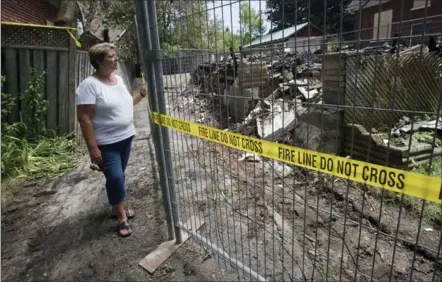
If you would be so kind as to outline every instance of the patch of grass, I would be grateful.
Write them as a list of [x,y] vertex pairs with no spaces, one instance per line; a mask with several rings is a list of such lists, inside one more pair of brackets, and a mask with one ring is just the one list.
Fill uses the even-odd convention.
[[[69,171],[77,165],[76,148],[76,142],[74,134],[58,136],[53,131],[46,128],[46,115],[48,107],[48,101],[44,99],[44,93],[41,92],[44,74],[38,74],[33,70],[31,70],[28,85],[28,89],[23,92],[27,93],[25,102],[26,108],[21,109],[20,114],[21,119],[18,121],[9,121],[9,116],[13,108],[22,97],[15,97],[2,91],[1,96],[2,109],[1,110],[1,157],[2,197],[6,199],[11,197],[13,193],[18,191],[24,181],[37,179],[43,183],[49,180],[62,175]],[[2,89],[6,78],[2,76]]]
[[413,170],[414,172],[438,177],[442,177],[442,156],[437,156],[439,157],[433,157],[433,158],[430,169],[430,162],[428,162],[419,166],[416,166]]
[[[434,157],[431,163],[431,168],[430,166],[430,162],[424,164],[416,167],[413,170],[414,172],[437,177],[442,177],[442,157],[440,156],[438,157]],[[434,224],[441,226],[442,224],[442,204],[430,203],[426,203],[424,209],[423,216]],[[420,211],[422,206],[422,201],[414,198],[408,197],[407,202],[411,204],[417,211]]]
[[[442,226],[442,204],[439,204],[430,202],[426,202],[423,212],[423,217],[430,222],[436,226]],[[413,172],[438,177],[442,177],[442,157],[434,157],[430,168],[430,162],[417,166],[413,168]],[[406,195],[404,195],[403,205],[409,210],[420,216],[422,208],[422,200]],[[400,204],[401,195],[396,193],[386,191],[384,194],[386,200],[392,202],[396,204]]]

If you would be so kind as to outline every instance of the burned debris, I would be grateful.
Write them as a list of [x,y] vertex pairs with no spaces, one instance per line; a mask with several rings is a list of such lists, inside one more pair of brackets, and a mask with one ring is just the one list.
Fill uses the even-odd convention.
[[[345,147],[343,134],[340,130],[345,127],[344,114],[333,105],[324,101],[324,89],[327,89],[324,78],[328,70],[323,68],[324,55],[319,52],[312,53],[306,52],[302,53],[276,49],[269,51],[244,51],[236,53],[232,51],[219,61],[201,64],[191,75],[191,84],[199,89],[199,96],[212,101],[205,104],[211,105],[214,111],[209,108],[202,110],[205,116],[210,115],[218,121],[218,125],[226,130],[238,132],[246,135],[277,142],[335,154],[342,154],[340,142]],[[435,44],[432,38],[428,44],[408,46],[398,37],[384,44],[357,50],[359,54],[370,55],[374,53],[384,56],[399,56],[399,62],[410,61],[410,57],[419,54],[439,53],[440,43]],[[392,142],[407,146],[403,141],[412,134],[414,142],[428,143],[435,130],[435,119],[416,121],[412,133],[410,123],[393,128],[391,132]],[[351,54],[355,52],[348,46],[339,50],[339,54]],[[376,134],[382,138],[389,135],[387,130],[380,128]],[[334,82],[338,85],[346,84],[346,80]],[[439,147],[440,139],[434,142]],[[198,122],[203,122],[208,119],[199,119]],[[440,127],[436,131],[440,133]],[[245,159],[250,160],[248,155]]]
[[200,92],[213,98],[213,93],[228,112],[225,117],[229,120],[223,123],[231,130],[235,130],[242,133],[274,141],[282,141],[287,132],[295,130],[299,118],[307,112],[309,107],[313,108],[322,104],[321,58],[314,54],[306,53],[269,51],[252,54],[236,53],[231,52],[225,59],[218,62],[201,64],[191,75],[191,83],[200,87]]

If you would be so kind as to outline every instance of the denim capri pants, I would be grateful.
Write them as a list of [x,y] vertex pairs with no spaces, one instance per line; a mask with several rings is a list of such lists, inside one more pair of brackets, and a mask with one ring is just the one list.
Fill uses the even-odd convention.
[[101,152],[102,158],[102,163],[101,167],[106,179],[106,189],[109,205],[115,205],[124,201],[126,197],[125,180],[125,170],[127,166],[131,150],[132,141],[134,136],[115,143],[106,145],[100,145],[98,146]]

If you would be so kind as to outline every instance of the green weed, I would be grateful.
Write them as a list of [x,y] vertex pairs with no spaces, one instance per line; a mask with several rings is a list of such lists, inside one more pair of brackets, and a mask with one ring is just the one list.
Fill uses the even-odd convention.
[[[423,213],[423,217],[437,227],[442,225],[442,205],[440,204],[430,202],[426,202],[424,208]],[[442,177],[442,157],[434,157],[431,164],[431,169],[430,166],[430,162],[425,163],[420,165],[413,168],[413,172],[438,177]],[[418,216],[422,215],[421,214],[423,201],[414,197],[404,195],[403,200],[403,206],[414,213]],[[384,199],[392,203],[397,204],[401,204],[401,195],[396,193],[385,191],[384,194]]]
[[2,97],[1,122],[1,152],[2,156],[1,161],[2,193],[10,196],[12,187],[16,187],[18,182],[25,181],[31,179],[42,179],[47,180],[61,175],[67,172],[77,165],[77,159],[75,153],[76,143],[73,134],[62,136],[56,136],[51,130],[47,130],[45,122],[45,117],[48,107],[48,101],[44,99],[44,95],[41,90],[45,73],[38,74],[33,70],[31,70],[26,92],[26,109],[21,109],[20,116],[25,118],[22,118],[18,121],[9,122],[8,118],[14,106],[22,97],[15,97],[3,92],[3,84],[7,79],[2,76],[1,83],[2,88],[1,99]]

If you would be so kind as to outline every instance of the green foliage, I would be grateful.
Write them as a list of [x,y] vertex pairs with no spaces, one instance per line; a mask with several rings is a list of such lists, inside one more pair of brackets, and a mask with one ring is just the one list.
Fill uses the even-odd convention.
[[110,29],[126,30],[124,37],[124,40],[120,40],[117,44],[118,52],[119,57],[124,60],[133,60],[135,61],[138,56],[136,51],[138,47],[136,40],[136,33],[135,26],[133,22],[135,13],[134,4],[132,0],[120,0],[118,1],[111,1],[108,6],[106,10],[104,19],[103,24]]
[[[408,210],[413,214],[417,216],[422,216],[427,221],[431,223],[436,227],[441,226],[442,222],[442,204],[439,204],[431,202],[426,202],[422,213],[421,213],[423,202],[423,200],[410,196],[392,192],[388,191],[384,191],[384,199],[388,202],[396,205],[400,204]],[[430,161],[424,163],[417,166],[412,169],[413,172],[436,177],[442,177],[442,157],[438,156],[439,157],[433,157],[430,167]],[[403,201],[401,201],[402,196],[403,196]]]
[[[225,32],[224,33],[224,40],[225,44],[223,44],[223,46],[222,51],[226,52],[228,49],[229,48],[232,47],[234,51],[235,50],[238,50],[240,45],[241,36],[237,34],[232,33],[232,32],[227,31]],[[229,47],[226,49],[223,47]]]
[[[3,127],[3,121],[7,120],[8,115],[12,112],[12,109],[16,102],[13,96],[3,93],[3,87],[5,80],[6,82],[6,77],[2,76],[1,79],[1,87],[2,91],[1,96],[1,115],[2,125]],[[3,132],[3,128],[2,127],[2,132]]]
[[261,36],[266,32],[266,28],[264,24],[262,16],[251,7],[249,2],[243,2],[240,7],[240,23],[241,29],[240,33],[243,38],[243,44],[248,44],[254,39]]
[[[354,29],[354,15],[350,14],[345,10],[352,0],[295,0],[291,1],[277,0],[267,0],[267,19],[273,23],[273,31],[279,30],[309,21],[320,29],[323,29],[326,34],[341,33],[341,18],[342,20],[342,32],[350,31]],[[341,3],[343,3],[343,7],[341,7]],[[326,20],[324,23],[324,15]]]
[[[419,173],[429,175],[436,177],[442,177],[442,157],[433,157],[430,167],[430,161],[427,162],[414,168],[413,171]],[[442,223],[442,204],[426,203],[423,214],[424,218],[425,218],[431,222],[436,226],[440,226]],[[408,205],[412,206],[414,211],[420,211],[423,202],[415,198],[408,197],[404,200]]]
[[6,93],[3,93],[3,84],[7,79],[2,76],[2,91],[1,95],[2,99],[1,146],[2,159],[1,160],[2,192],[7,192],[8,183],[27,179],[30,177],[45,178],[51,178],[63,174],[68,171],[76,165],[75,146],[75,140],[72,135],[56,137],[49,137],[50,131],[47,130],[45,124],[45,117],[48,106],[48,101],[44,99],[44,94],[41,92],[44,79],[44,73],[38,74],[33,70],[31,70],[25,97],[24,101],[27,106],[19,115],[27,117],[18,122],[8,122],[7,117],[11,112],[13,107],[19,100]]
[[425,163],[414,168],[413,171],[419,173],[433,176],[438,177],[442,177],[442,157],[438,156],[440,157],[433,157],[433,159],[431,163],[431,167],[430,168],[430,163],[429,161]]
[[28,84],[28,89],[24,92],[28,95],[26,95],[26,104],[28,107],[26,114],[27,119],[25,122],[30,133],[27,137],[32,140],[33,139],[37,141],[40,135],[44,134],[46,129],[45,126],[45,118],[49,103],[45,98],[43,91],[42,93],[45,71],[39,75],[36,73],[35,69],[31,68],[30,73]]
[[[172,55],[178,54],[180,49],[208,49],[222,52],[228,51],[231,46],[238,50],[239,44],[239,36],[235,35],[229,31],[223,32],[223,23],[218,19],[210,20],[208,14],[206,3],[205,1],[192,1],[177,0],[173,1],[156,1],[158,25],[158,29],[161,47],[167,54]],[[106,10],[104,24],[111,29],[115,29],[126,30],[125,39],[118,42],[119,56],[123,59],[135,60],[138,58],[137,51],[138,47],[135,26],[133,22],[135,13],[134,2],[131,0],[124,0],[120,1],[111,1]]]

